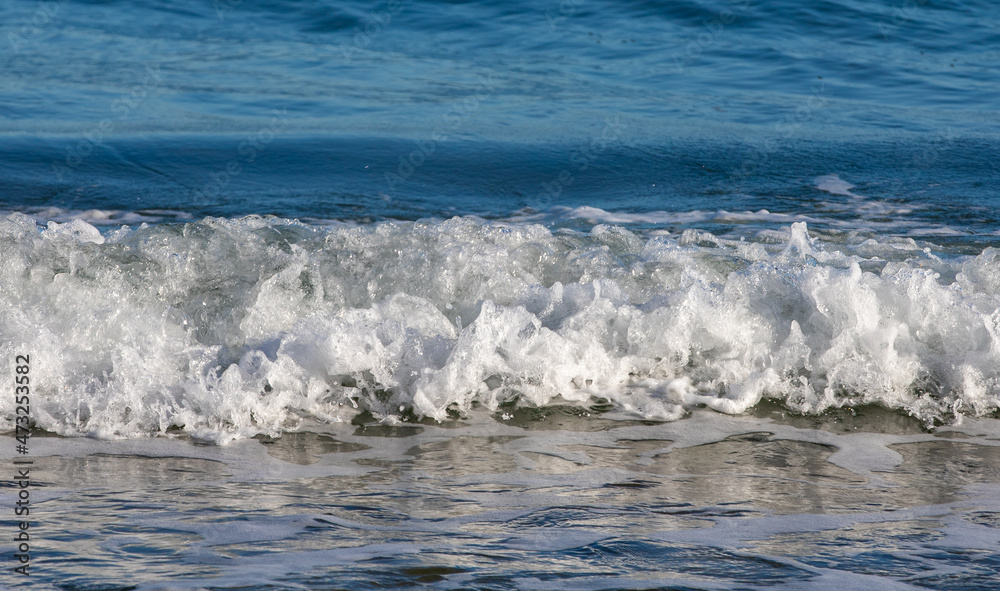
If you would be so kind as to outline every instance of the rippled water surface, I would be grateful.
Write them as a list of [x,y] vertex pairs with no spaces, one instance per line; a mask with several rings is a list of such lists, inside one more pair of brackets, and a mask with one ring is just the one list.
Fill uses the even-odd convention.
[[919,426],[874,409],[828,417],[822,430],[804,428],[775,409],[750,417],[725,419],[702,413],[672,425],[623,424],[597,431],[588,417],[563,410],[485,423],[478,416],[445,429],[431,424],[393,431],[380,427],[350,426],[237,442],[225,447],[197,447],[181,441],[99,442],[36,438],[40,508],[46,514],[38,579],[62,589],[168,588],[253,589],[410,587],[515,589],[558,588],[666,588],[670,589],[855,588],[894,584],[899,588],[989,589],[995,576],[1000,508],[997,504],[997,421],[973,422],[964,430],[928,435]]

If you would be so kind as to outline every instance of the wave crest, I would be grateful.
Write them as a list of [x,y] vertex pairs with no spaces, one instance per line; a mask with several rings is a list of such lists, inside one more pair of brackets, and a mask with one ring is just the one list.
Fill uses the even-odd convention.
[[[54,432],[112,438],[146,436],[180,427],[197,436],[218,441],[294,427],[303,417],[342,422],[365,410],[388,422],[424,417],[442,420],[478,405],[497,410],[505,405],[609,402],[623,415],[674,421],[699,404],[727,413],[744,413],[764,398],[773,398],[804,414],[872,402],[910,413],[929,423],[995,412],[1000,404],[1000,252],[990,247],[977,256],[939,256],[910,242],[867,240],[854,245],[811,239],[805,223],[794,222],[778,244],[770,233],[757,241],[730,240],[691,230],[675,236],[660,230],[642,234],[603,224],[583,233],[526,223],[493,223],[474,218],[321,228],[273,218],[216,219],[100,232],[82,220],[40,228],[29,217],[15,213],[0,220],[3,257],[0,332],[4,356],[28,352],[33,357],[33,413],[38,426]],[[11,400],[0,405],[8,428],[14,426]]]

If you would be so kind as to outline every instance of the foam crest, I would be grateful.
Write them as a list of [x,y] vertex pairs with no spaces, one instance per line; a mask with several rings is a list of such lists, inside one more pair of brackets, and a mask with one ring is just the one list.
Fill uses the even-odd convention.
[[[597,224],[589,232],[557,231],[532,223],[493,223],[474,218],[322,228],[274,218],[206,219],[200,222],[100,231],[80,219],[39,228],[29,216],[14,214],[1,218],[0,337],[2,355],[31,354],[35,378],[32,411],[39,426],[55,432],[113,438],[147,436],[180,427],[199,438],[217,441],[292,428],[305,418],[344,422],[365,410],[388,422],[462,415],[477,405],[498,411],[511,405],[606,404],[625,416],[676,421],[697,405],[737,415],[770,397],[803,414],[872,402],[911,413],[929,424],[995,412],[1000,404],[1000,251],[990,248],[975,256],[938,256],[905,238],[869,239],[854,245],[814,239],[804,222],[741,242],[690,229],[680,235]],[[7,428],[11,428],[14,409],[6,399],[0,403]]]

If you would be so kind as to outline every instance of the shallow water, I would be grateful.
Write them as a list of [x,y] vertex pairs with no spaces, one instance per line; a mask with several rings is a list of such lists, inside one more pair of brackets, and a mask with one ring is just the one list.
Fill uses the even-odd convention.
[[114,442],[46,437],[33,439],[40,555],[34,582],[59,589],[221,589],[364,588],[429,585],[439,589],[630,588],[717,589],[864,587],[959,589],[988,589],[996,573],[1000,487],[1000,422],[975,419],[960,429],[927,434],[915,423],[882,430],[900,419],[871,408],[860,416],[826,417],[845,428],[816,430],[795,426],[798,419],[723,417],[705,410],[677,423],[649,425],[620,423],[593,431],[586,416],[558,428],[538,429],[534,419],[499,421],[480,415],[445,427],[429,424],[402,434],[345,425],[242,441],[218,448],[164,438]]

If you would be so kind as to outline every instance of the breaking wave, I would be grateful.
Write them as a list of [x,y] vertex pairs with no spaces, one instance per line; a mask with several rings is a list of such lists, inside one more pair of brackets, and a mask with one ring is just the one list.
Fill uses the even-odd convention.
[[[700,231],[633,230],[601,223],[586,231],[552,228],[528,222],[491,222],[469,217],[438,221],[316,226],[277,218],[222,218],[100,231],[81,219],[41,226],[24,214],[0,217],[0,348],[5,358],[32,355],[32,414],[38,427],[59,433],[114,438],[144,437],[179,427],[194,436],[217,441],[292,428],[303,420],[346,421],[365,411],[386,422],[465,415],[475,406],[497,411],[519,405],[600,404],[615,416],[675,421],[696,405],[738,415],[767,397],[801,413],[872,403],[913,414],[928,424],[995,412],[1000,405],[1000,250],[988,247],[976,256],[935,252],[909,238],[814,239],[803,222],[736,240]],[[0,408],[6,428],[13,429],[14,401],[4,398]]]

